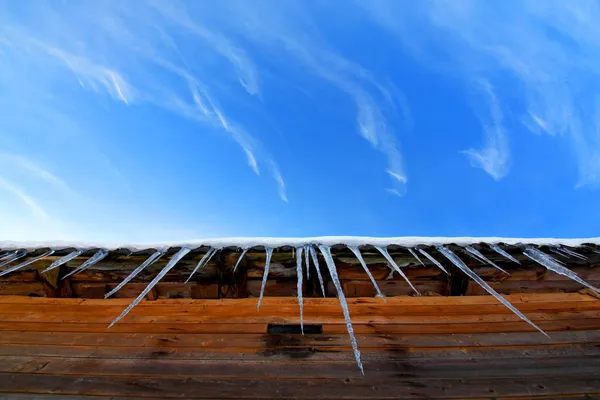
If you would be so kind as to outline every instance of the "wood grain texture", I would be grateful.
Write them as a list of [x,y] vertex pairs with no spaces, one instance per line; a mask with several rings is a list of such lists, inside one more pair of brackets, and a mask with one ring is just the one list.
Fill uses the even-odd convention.
[[[299,323],[297,299],[288,297],[266,297],[260,311],[256,312],[256,299],[218,299],[160,298],[144,301],[111,330],[106,327],[129,303],[131,299],[70,299],[12,296],[0,296],[0,398],[47,400],[62,399],[252,399],[279,398],[358,399],[435,398],[457,399],[494,398],[594,398],[600,391],[600,300],[581,293],[521,294],[506,295],[509,301],[550,334],[548,339],[516,317],[495,299],[487,296],[439,297],[392,297],[386,302],[371,298],[349,298],[349,307],[366,373],[363,378],[356,366],[338,301],[334,298],[306,298],[304,311],[305,323],[323,324],[323,334],[301,335],[291,334],[267,335],[267,323]],[[202,290],[216,290],[210,285]]]

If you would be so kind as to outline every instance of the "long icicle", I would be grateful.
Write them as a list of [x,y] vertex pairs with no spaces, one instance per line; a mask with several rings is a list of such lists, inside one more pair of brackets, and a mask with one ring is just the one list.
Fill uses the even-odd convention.
[[587,260],[587,257],[583,255],[571,250],[568,248],[564,246],[559,246],[558,249],[563,252],[573,257],[578,258],[582,260]]
[[489,244],[489,245],[494,251],[512,261],[520,265],[522,263],[521,262],[507,252],[498,245],[491,243],[493,244]]
[[244,248],[234,267],[233,272],[234,273],[235,273],[240,263],[247,252],[248,250],[248,248]]
[[362,267],[368,276],[375,289],[377,293],[377,297],[382,298],[384,302],[387,302],[385,295],[381,292],[379,287],[372,274],[368,268],[366,264],[358,246],[346,246],[351,250],[355,256],[359,261]]
[[307,280],[310,279],[310,260],[309,249],[309,245],[304,245],[303,248],[305,258],[306,276]]
[[28,252],[24,250],[20,251],[17,251],[6,258],[1,262],[0,263],[0,268],[5,266],[24,257],[28,254]]
[[387,248],[384,248],[379,246],[375,246],[376,249],[385,257],[389,264],[393,267],[396,272],[398,272],[409,285],[419,296],[421,295],[412,284],[408,278],[406,276],[401,270],[400,268],[389,254]]
[[302,268],[302,263],[303,247],[296,247],[296,261],[297,283],[297,295],[299,304],[300,314],[300,322],[302,335],[304,335],[303,312],[303,277],[304,279]]
[[46,252],[42,254],[39,256],[29,259],[22,263],[15,266],[13,266],[1,272],[0,273],[0,277],[20,269],[32,264],[44,258],[53,254],[54,250],[51,249]]
[[5,250],[7,251],[2,251],[0,254],[0,261],[4,261],[6,259],[10,257],[18,251],[19,250]]
[[104,296],[105,299],[113,295],[117,292],[130,281],[138,275],[142,271],[146,268],[151,265],[159,259],[166,254],[167,248],[157,250],[147,259],[139,266],[133,271],[121,282],[117,286]]
[[[571,257],[570,255],[562,251],[561,249],[553,247],[549,247],[549,250],[555,254],[567,259]],[[564,264],[564,262],[558,259],[556,259],[556,261]]]
[[445,273],[448,275],[449,275],[448,271],[442,266],[440,262],[439,262],[428,253],[424,250],[419,248],[419,252],[427,258]]
[[407,249],[412,256],[424,267],[426,267],[426,266],[420,258],[414,251],[412,248],[407,248]]
[[70,272],[64,276],[61,280],[78,273],[92,266],[100,261],[105,258],[109,254],[108,250],[104,249],[99,249],[93,256],[87,260],[80,266]]
[[183,247],[172,257],[168,263],[153,280],[149,283],[135,300],[109,325],[109,328],[115,324],[130,312],[130,310],[136,306],[141,300],[143,300],[153,287],[175,266],[184,256],[188,254],[191,250],[188,248]]
[[482,260],[485,263],[487,263],[491,265],[500,271],[508,275],[510,275],[510,274],[493,262],[486,257],[480,252],[476,249],[471,246],[465,246],[465,248],[468,252]]
[[198,270],[200,267],[208,263],[213,256],[217,251],[217,249],[215,248],[210,248],[204,255],[198,263],[194,269],[185,282],[186,283],[188,283],[192,277]]
[[356,361],[361,372],[364,376],[364,371],[361,359],[360,350],[359,352],[350,316],[348,305],[340,283],[335,264],[329,247],[318,245],[319,249],[323,255],[331,277],[337,292],[339,301],[342,308],[346,324],[346,327],[350,338]]
[[323,278],[320,269],[320,267],[317,254],[312,245],[311,246],[310,244],[309,249],[313,263],[315,267],[320,285],[323,297],[325,297],[326,296]]
[[266,259],[263,276],[260,293],[259,298],[257,305],[257,312],[260,308],[260,307],[264,293],[267,281],[270,263],[272,258],[273,248],[267,247],[265,247],[266,255]]
[[476,274],[453,252],[449,249],[443,246],[437,246],[438,251],[451,261],[451,262],[468,276],[476,282],[505,306],[510,309],[513,313],[536,329],[537,330],[546,336],[549,337],[545,332],[530,320],[503,297],[492,288],[480,277]]
[[582,279],[575,273],[567,268],[559,264],[556,259],[545,253],[539,250],[532,247],[527,247],[524,251],[524,255],[536,262],[542,265],[548,269],[558,274],[569,277],[569,278],[594,291],[597,293],[600,293],[600,289],[593,286],[589,284]]
[[59,267],[64,264],[72,260],[82,254],[86,249],[78,249],[59,259],[53,262],[49,267],[42,271],[42,273],[45,273],[49,271]]

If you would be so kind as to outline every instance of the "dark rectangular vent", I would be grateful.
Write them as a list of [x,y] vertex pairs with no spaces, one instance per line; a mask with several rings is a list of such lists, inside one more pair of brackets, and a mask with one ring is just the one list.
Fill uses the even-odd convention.
[[[301,326],[298,324],[269,324],[267,330],[267,334],[277,335],[284,334],[302,334]],[[323,332],[322,325],[312,324],[304,324],[304,334],[322,334]]]

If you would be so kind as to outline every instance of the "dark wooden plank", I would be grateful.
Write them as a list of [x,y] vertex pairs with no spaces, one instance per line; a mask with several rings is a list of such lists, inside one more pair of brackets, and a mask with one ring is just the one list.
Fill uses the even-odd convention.
[[[378,294],[370,281],[359,280],[341,281],[344,293],[348,297],[372,297]],[[386,296],[409,296],[416,295],[414,291],[406,281],[391,280],[376,281],[382,293]],[[426,280],[415,280],[411,282],[416,289],[423,295],[448,295],[448,285],[446,281]],[[332,282],[329,282],[327,290],[331,293],[335,293],[335,288]]]
[[39,296],[45,296],[44,284],[40,281],[41,282],[8,282],[0,283],[0,296],[28,296],[32,295]]
[[600,383],[597,377],[571,375],[567,372],[560,376],[549,376],[503,379],[417,379],[400,375],[394,380],[383,380],[360,378],[332,379],[314,379],[310,381],[299,379],[227,379],[171,378],[59,375],[0,373],[0,392],[87,395],[155,397],[172,398],[225,398],[246,399],[269,398],[316,398],[320,399],[341,398],[369,399],[378,398],[447,398],[519,396],[595,393],[600,392]]
[[[243,313],[238,310],[230,314],[216,307],[210,310],[179,309],[175,310],[144,308],[135,308],[123,319],[121,323],[151,323],[192,324],[203,323],[207,324],[236,323],[299,323],[299,310],[296,308],[288,310],[262,310],[258,313],[254,310]],[[513,314],[455,315],[394,315],[392,308],[388,313],[377,311],[362,313],[351,313],[352,321],[357,324],[439,324],[514,322],[520,321],[519,317]],[[18,308],[0,310],[0,321],[50,322],[83,323],[89,322],[110,324],[123,309],[100,308],[84,310],[82,309],[72,310],[58,307],[50,312],[34,311],[22,311]],[[600,319],[600,310],[584,310],[586,311],[530,312],[524,312],[534,322],[541,321],[549,321],[587,319],[593,320]],[[321,312],[317,309],[304,309],[304,323],[346,324],[341,311]]]
[[[574,293],[584,288],[584,286],[572,280],[544,280],[540,281],[530,280],[504,280],[499,282],[492,281],[488,282],[491,287],[499,293],[504,294],[527,293],[569,292]],[[488,293],[480,286],[476,283],[470,281],[467,290],[466,295],[470,296],[475,295],[487,295]],[[600,287],[600,281],[587,281],[591,286]]]
[[[39,374],[91,376],[154,376],[161,379],[167,377],[215,378],[300,379],[336,379],[356,376],[358,371],[356,363],[352,361],[324,361],[317,363],[300,358],[293,360],[254,361],[226,360],[211,360],[127,359],[123,358],[111,359],[38,357],[2,357],[0,364],[0,372],[9,373],[13,372]],[[370,361],[363,364],[369,379],[393,379],[399,376],[421,379],[516,378],[531,376],[560,375],[567,370],[569,375],[594,376],[600,369],[600,357],[582,356],[577,357],[505,358],[471,360],[417,359],[406,359],[402,361]]]
[[[22,332],[2,331],[0,335],[0,343],[4,345],[15,344],[38,345],[103,346],[125,347],[146,346],[216,348],[239,348],[288,347],[332,347],[349,348],[349,340],[347,335],[272,335],[248,334],[244,335],[234,334],[133,334],[115,333],[76,333],[50,332],[43,334],[36,332]],[[589,330],[591,331],[553,332],[549,339],[537,332],[531,332],[496,334],[453,334],[447,335],[421,334],[356,335],[360,348],[386,348],[470,346],[546,345],[572,343],[600,342],[600,330]]]
[[[478,307],[488,305],[500,306],[497,300],[491,296],[462,296],[458,297],[400,297],[387,299],[387,303],[375,298],[360,298],[348,299],[348,305],[375,305],[379,307],[394,307],[430,309],[432,307]],[[516,306],[528,304],[535,304],[541,306],[545,304],[557,304],[568,303],[572,304],[589,303],[600,304],[598,299],[586,294],[574,293],[524,293],[503,296],[507,300]],[[71,305],[114,305],[126,306],[132,301],[128,299],[112,299],[106,300],[84,299],[54,299],[18,296],[0,296],[0,304]],[[233,306],[238,307],[248,305],[255,306],[257,299],[221,299],[217,301],[213,300],[173,299],[160,299],[150,303],[142,301],[137,307],[141,307],[145,305],[154,307],[159,305],[166,306],[180,305],[189,306]],[[266,298],[262,300],[265,306],[275,306],[297,304],[296,297]],[[329,298],[308,298],[304,300],[306,306],[335,306],[339,304],[337,299]]]
[[[108,330],[108,323],[89,323],[45,322],[3,321],[0,325],[0,331],[72,332],[93,333],[216,333],[249,333],[260,334],[266,332],[268,323],[228,323],[222,324],[188,323],[175,324],[167,323],[134,323],[120,322]],[[380,324],[353,324],[354,330],[357,334],[401,334],[472,333],[486,333],[535,332],[534,328],[520,320],[515,321],[488,323],[476,323],[404,324],[400,323]],[[571,318],[562,320],[535,321],[541,328],[548,333],[565,330],[583,330],[600,329],[600,319],[578,318]],[[346,334],[346,328],[345,324],[325,324],[322,331],[327,334]],[[300,320],[289,320],[297,324]],[[282,320],[275,320],[277,324]]]
[[[354,354],[350,351],[333,347],[307,347],[298,346],[298,341],[293,341],[291,337],[286,347],[286,342],[266,348],[245,349],[225,348],[171,347],[166,345],[139,347],[131,347],[48,345],[27,345],[11,344],[0,346],[0,357],[51,357],[103,359],[181,360],[230,360],[251,361],[304,360],[312,362],[329,361],[348,361],[354,363]],[[398,347],[366,349],[361,346],[361,357],[364,363],[375,361],[394,361],[401,362],[413,360],[485,360],[505,358],[522,358],[567,357],[578,358],[585,356],[600,356],[600,343],[566,344],[543,346],[538,343],[537,345],[470,347],[466,346],[456,347]]]

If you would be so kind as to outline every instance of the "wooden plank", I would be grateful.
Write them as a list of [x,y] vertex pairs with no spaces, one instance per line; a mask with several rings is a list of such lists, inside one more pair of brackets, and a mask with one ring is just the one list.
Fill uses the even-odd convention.
[[[254,309],[228,310],[217,307],[206,309],[189,309],[160,307],[155,309],[150,307],[134,308],[121,322],[125,323],[220,324],[225,320],[229,323],[297,323],[299,316],[298,306],[294,307],[265,308],[258,312]],[[403,324],[478,323],[486,323],[520,321],[519,317],[511,313],[467,314],[431,315],[400,314],[401,310],[391,308],[371,309],[362,307],[351,313],[352,321],[358,324]],[[6,307],[0,310],[0,321],[50,322],[85,323],[90,321],[109,324],[121,313],[122,307],[90,307],[80,308],[69,306],[47,309],[26,306],[10,308]],[[538,312],[522,310],[534,322],[551,320],[592,319],[600,319],[600,309],[594,307],[590,309],[581,308],[576,310],[559,311],[549,310]],[[345,324],[344,316],[339,309],[323,310],[315,307],[304,309],[304,319],[306,323]]]
[[[360,304],[375,305],[380,307],[411,306],[453,306],[470,305],[477,306],[489,304],[498,304],[497,300],[491,296],[461,296],[457,297],[405,297],[391,298],[384,302],[380,299],[374,298],[362,298],[348,299],[348,305]],[[530,303],[599,302],[599,300],[587,294],[573,293],[524,293],[503,296],[513,304]],[[127,306],[131,301],[127,299],[111,299],[105,300],[83,299],[53,299],[19,296],[0,296],[0,304],[59,304],[64,305],[68,304],[85,305],[116,305]],[[256,299],[221,299],[217,301],[212,300],[174,299],[160,299],[149,303],[141,302],[139,307],[145,304],[153,306],[162,305],[170,306],[174,305],[195,306],[205,305],[236,306],[256,304]],[[318,306],[339,304],[338,299],[328,298],[306,298],[304,304]],[[263,299],[263,305],[282,305],[297,304],[297,298],[267,298]]]
[[[341,282],[344,293],[348,298],[355,297],[373,297],[378,294],[370,281],[358,280],[351,281],[343,281]],[[414,291],[406,281],[391,280],[376,281],[382,293],[386,296],[411,296],[416,295]],[[416,280],[411,282],[418,292],[424,295],[448,295],[448,285],[445,281],[427,280]],[[332,282],[328,282],[328,293],[335,293],[335,288]]]
[[[103,333],[107,332],[116,333],[266,333],[268,324],[234,324],[230,323],[220,324],[172,324],[150,323],[120,323],[108,329],[108,323],[45,323],[15,321],[17,322],[3,322],[0,326],[0,331],[17,331]],[[417,324],[353,324],[354,332],[362,334],[393,334],[434,333],[480,333],[493,332],[497,333],[516,332],[530,332],[535,331],[532,327],[520,321],[498,322],[491,324],[472,323],[448,324],[429,324],[425,325]],[[545,332],[552,332],[562,330],[588,330],[598,328],[599,320],[586,318],[552,321],[535,321]],[[346,327],[341,324],[325,324],[322,331],[327,334],[346,334]],[[296,324],[300,321],[291,321]]]
[[[275,280],[271,279],[268,280],[264,290],[264,296],[293,297],[297,296],[297,281],[294,279],[279,279]],[[259,297],[262,284],[262,281],[258,279],[248,279],[246,282],[246,288],[248,297]]]
[[0,283],[0,296],[29,296],[33,295],[38,296],[45,296],[44,284],[40,281],[41,282],[8,282]]
[[[125,333],[265,333],[267,329],[267,323],[232,323],[210,324],[201,323],[191,324],[145,323],[119,323],[109,329],[107,323],[86,322],[82,323],[3,321],[0,325],[0,331],[72,332],[89,332],[102,333],[106,332]],[[484,324],[480,323],[466,323],[454,324],[450,323],[412,324],[361,324],[353,323],[354,331],[358,334],[405,334],[422,333],[427,334],[444,333],[480,333],[493,332],[497,333],[516,332],[531,332],[535,329],[522,321],[513,321],[511,322],[500,322]],[[542,321],[535,321],[544,331],[549,332],[564,330],[586,330],[599,328],[600,320],[596,319],[582,318],[584,319],[573,319]],[[323,332],[327,334],[346,334],[346,327],[342,324],[323,324]],[[299,318],[290,322],[299,323]]]
[[125,396],[179,398],[229,398],[242,399],[275,398],[316,398],[320,399],[341,398],[369,399],[378,398],[413,398],[417,397],[436,398],[522,396],[562,394],[579,394],[600,392],[597,376],[583,376],[571,375],[567,372],[562,375],[519,378],[449,379],[420,379],[401,375],[395,379],[371,379],[357,378],[335,379],[315,379],[309,382],[301,379],[236,379],[172,378],[102,376],[53,375],[6,373],[0,374],[0,392],[80,395],[84,394],[100,396]]
[[[312,362],[329,361],[355,361],[353,352],[337,347],[299,347],[294,345],[252,349],[244,348],[212,348],[152,346],[132,347],[45,345],[27,345],[11,344],[0,347],[0,357],[9,357],[13,356],[104,359],[137,359],[152,360],[156,359],[183,360],[236,360],[247,361],[304,360]],[[544,346],[539,343],[534,346],[527,345],[511,346],[489,346],[471,347],[467,346],[441,347],[393,347],[389,349],[374,348],[366,349],[361,346],[361,357],[364,363],[374,361],[387,361],[427,360],[434,362],[438,360],[474,360],[508,358],[529,358],[598,356],[600,352],[600,343],[571,344],[567,343]]]
[[[411,280],[430,279],[436,278],[443,281],[446,281],[446,274],[437,267],[433,266],[425,267],[420,266],[416,267],[402,268],[403,273]],[[347,264],[342,267],[338,267],[338,275],[341,280],[361,280],[370,281],[368,276],[360,265],[349,265]],[[377,264],[373,265],[369,265],[369,270],[376,280],[385,280],[390,274],[390,268],[383,264]],[[404,279],[395,272],[392,279],[397,280],[402,280]]]
[[[584,286],[572,280],[548,280],[540,281],[518,280],[504,280],[500,282],[489,281],[488,284],[499,293],[503,294],[526,293],[539,293],[562,292],[569,292],[574,293],[584,288]],[[486,291],[475,282],[469,281],[466,296],[481,295],[489,295]],[[588,281],[589,284],[599,288],[600,281]]]
[[[297,347],[350,347],[348,334],[312,335],[220,334],[191,334],[93,333],[79,333],[47,332],[43,334],[36,332],[24,332],[2,331],[0,335],[1,344],[93,346],[133,347],[146,346],[213,348],[255,348],[284,346],[289,347],[292,343]],[[517,345],[545,345],[571,343],[599,342],[600,330],[553,332],[549,339],[537,332],[506,333],[501,335],[485,333],[471,334],[400,334],[356,335],[360,348],[429,347]]]
[[[8,373],[12,372],[38,374],[90,376],[155,376],[161,379],[174,376],[195,378],[234,379],[243,378],[270,379],[337,379],[356,376],[358,367],[354,361],[324,361],[317,363],[300,359],[287,361],[185,360],[154,359],[150,360],[121,358],[115,359],[66,358],[48,357],[3,357],[0,366],[0,373]],[[600,369],[600,358],[581,355],[577,358],[551,357],[517,359],[505,358],[470,360],[429,360],[425,359],[397,361],[370,361],[364,365],[370,379],[395,379],[401,372],[417,379],[519,378],[544,375],[560,375],[567,370],[569,375],[594,376]]]

